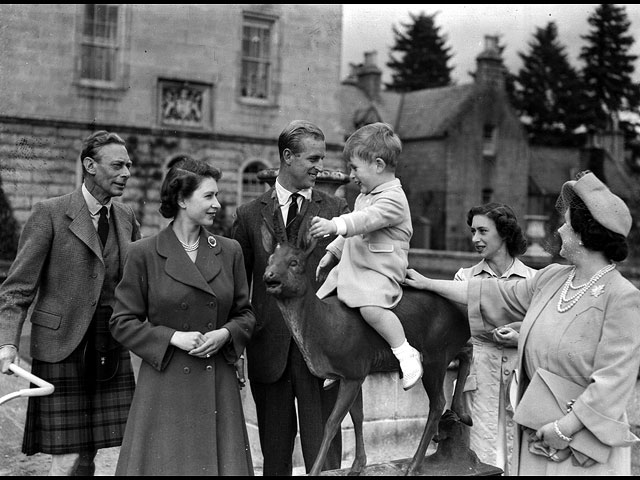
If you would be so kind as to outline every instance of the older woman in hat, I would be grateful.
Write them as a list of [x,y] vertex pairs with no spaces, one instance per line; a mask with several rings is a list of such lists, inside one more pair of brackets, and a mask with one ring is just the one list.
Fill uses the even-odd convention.
[[640,291],[620,274],[615,263],[625,259],[628,251],[626,240],[633,223],[628,207],[591,172],[585,171],[575,180],[564,183],[557,205],[566,220],[558,231],[562,242],[560,254],[568,261],[568,265],[553,264],[541,270],[533,278],[506,282],[490,279],[472,279],[467,282],[430,279],[413,270],[408,271],[406,283],[416,288],[431,290],[467,306],[472,334],[490,331],[508,322],[522,320],[518,348],[518,384],[515,396],[517,421],[519,409],[525,409],[528,387],[530,396],[537,395],[540,405],[546,391],[537,389],[536,378],[556,378],[552,391],[560,396],[575,386],[576,392],[557,414],[532,427],[532,417],[544,418],[549,412],[533,410],[521,421],[519,452],[514,452],[515,475],[631,475],[631,445],[640,440],[629,430],[625,409],[635,387],[640,365]]

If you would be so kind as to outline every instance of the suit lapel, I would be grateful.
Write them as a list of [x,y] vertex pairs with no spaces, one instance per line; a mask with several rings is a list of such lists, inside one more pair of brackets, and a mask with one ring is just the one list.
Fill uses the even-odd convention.
[[103,262],[101,245],[89,211],[80,188],[72,192],[70,204],[65,214],[72,220],[69,226],[70,231],[74,234],[93,251],[96,256]]
[[[159,255],[166,258],[165,271],[170,277],[179,282],[199,289],[213,295],[213,291],[205,280],[204,276],[188,256],[182,247],[170,225],[161,231],[158,235],[156,242],[157,251]],[[201,232],[200,245],[198,251],[198,257],[202,253],[204,249],[210,249],[206,242],[206,235],[203,243],[203,236]]]
[[543,292],[542,291],[539,298],[546,298],[546,301],[536,302],[535,305],[530,305],[529,311],[527,313],[527,318],[531,321],[523,322],[521,329],[518,347],[519,357],[519,364],[523,367],[522,363],[523,359],[524,349],[529,334],[533,325],[536,321],[543,310],[550,301],[555,298],[557,293],[562,287],[566,279],[565,275],[560,274],[551,279],[546,286],[542,288]]
[[[275,187],[263,194],[262,203],[261,215],[263,219],[263,225],[265,225],[270,234],[275,238],[277,242],[280,240],[276,234],[276,230],[284,232],[285,230],[285,226],[281,214],[276,214],[276,209],[279,208]],[[278,224],[274,224],[274,216],[277,223]]]
[[121,204],[112,201],[112,213],[114,217],[114,222],[120,253],[120,271],[124,271],[124,265],[126,248],[132,240],[132,226],[127,212]]

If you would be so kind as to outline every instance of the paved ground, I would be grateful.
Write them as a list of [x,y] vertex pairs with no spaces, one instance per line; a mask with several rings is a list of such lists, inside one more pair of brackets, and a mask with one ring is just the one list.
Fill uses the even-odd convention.
[[[21,397],[8,401],[0,406],[0,477],[11,476],[47,476],[51,461],[49,455],[39,454],[28,456],[21,453],[21,448],[27,402],[27,398]],[[119,447],[100,450],[96,458],[96,476],[113,476],[117,462]],[[0,397],[19,390],[29,387],[28,382],[14,375],[10,376],[0,374]],[[640,476],[640,448],[635,446],[632,467],[632,476]],[[294,476],[300,476],[305,474],[304,469],[297,467],[294,471]],[[261,476],[261,465],[254,465],[255,475]],[[24,369],[30,372],[30,365],[24,361],[19,365]],[[334,471],[334,474],[343,475],[347,472]],[[343,462],[343,468],[349,466],[347,462]],[[374,472],[368,475],[376,475]]]

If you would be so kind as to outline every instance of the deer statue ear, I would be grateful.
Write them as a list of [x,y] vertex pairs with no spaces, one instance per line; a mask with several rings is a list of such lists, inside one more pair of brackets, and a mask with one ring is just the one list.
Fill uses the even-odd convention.
[[300,226],[298,234],[298,247],[304,251],[305,256],[308,256],[315,248],[317,244],[317,239],[312,236],[309,231],[310,227],[310,219],[306,218]]

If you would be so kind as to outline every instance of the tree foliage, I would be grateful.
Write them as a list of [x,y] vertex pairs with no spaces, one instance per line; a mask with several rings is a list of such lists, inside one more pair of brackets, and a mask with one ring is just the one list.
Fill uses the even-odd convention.
[[422,13],[416,15],[409,13],[412,23],[401,24],[406,33],[401,32],[393,25],[393,31],[395,39],[395,45],[391,48],[392,52],[398,52],[402,54],[402,58],[396,59],[391,52],[389,55],[390,60],[386,65],[392,69],[392,83],[385,84],[388,90],[399,92],[405,92],[451,85],[451,72],[454,68],[447,66],[451,56],[450,47],[446,46],[447,38],[440,33],[440,27],[436,26],[435,21],[436,13],[429,15]]
[[13,214],[11,206],[5,195],[2,185],[2,179],[0,178],[0,256],[0,260],[13,260],[17,252],[18,236],[18,226]]
[[600,130],[615,128],[620,123],[619,127],[629,136],[635,136],[629,123],[625,121],[620,122],[620,111],[637,110],[640,105],[640,84],[633,83],[632,76],[635,70],[634,63],[638,56],[628,53],[635,40],[629,32],[631,24],[627,16],[625,7],[611,4],[600,4],[588,19],[591,31],[581,37],[588,43],[581,48],[580,59],[584,61],[582,72],[585,85],[587,118],[590,127]]
[[582,140],[574,133],[583,123],[584,110],[581,79],[577,71],[570,65],[565,46],[561,44],[558,38],[558,28],[554,22],[550,22],[543,28],[537,28],[529,44],[529,53],[517,52],[524,64],[517,74],[514,104],[520,114],[532,144],[558,145],[571,146],[575,145]]

